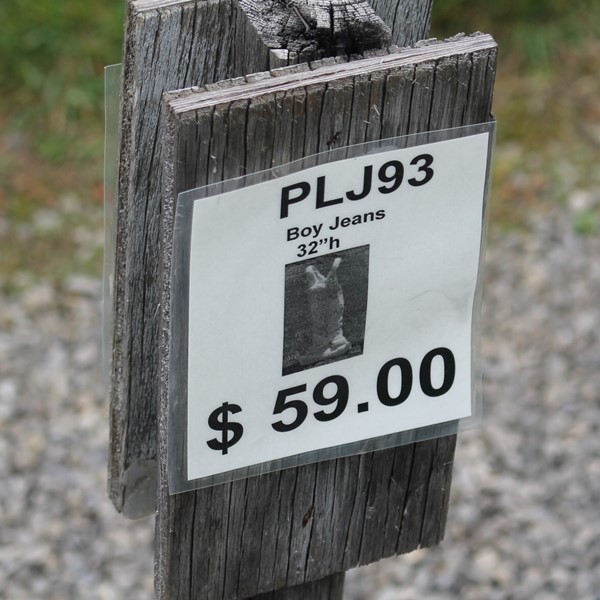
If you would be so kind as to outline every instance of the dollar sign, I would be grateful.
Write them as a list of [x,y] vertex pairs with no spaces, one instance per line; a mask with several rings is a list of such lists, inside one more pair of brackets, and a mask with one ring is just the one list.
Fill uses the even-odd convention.
[[[244,430],[242,424],[235,422],[229,422],[229,413],[234,414],[241,412],[242,410],[240,406],[236,404],[231,404],[224,402],[221,407],[214,410],[210,415],[208,419],[209,426],[213,429],[222,432],[221,440],[215,438],[207,441],[207,445],[214,450],[221,450],[223,455],[227,454],[230,447],[236,444],[241,438]],[[232,438],[228,437],[231,432]]]

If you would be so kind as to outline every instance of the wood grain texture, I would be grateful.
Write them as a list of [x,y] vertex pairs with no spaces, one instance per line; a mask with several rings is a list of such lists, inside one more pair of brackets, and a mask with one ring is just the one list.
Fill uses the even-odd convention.
[[159,162],[162,133],[162,93],[172,89],[229,78],[251,70],[263,70],[268,67],[268,51],[247,54],[236,51],[238,34],[247,43],[258,44],[255,33],[247,28],[246,19],[236,3],[226,0],[160,3],[131,1],[128,6],[123,70],[121,136],[115,270],[114,327],[111,392],[111,448],[109,470],[109,494],[115,506],[127,516],[134,518],[152,513],[155,505],[157,426],[159,316],[159,241],[161,178]]
[[430,26],[433,0],[371,0],[371,4],[377,14],[391,29],[393,43],[401,47],[411,46],[420,40],[427,38]]
[[[297,10],[274,0],[128,0],[123,69],[116,233],[114,313],[110,417],[111,443],[109,463],[109,494],[116,508],[126,516],[135,518],[153,513],[155,505],[157,429],[159,317],[160,294],[159,289],[160,193],[162,186],[162,172],[159,165],[164,128],[162,98],[163,92],[200,85],[335,54],[349,55],[388,45],[391,31],[363,0],[330,3],[320,0],[297,2]],[[411,19],[395,19],[395,38],[407,43],[416,42],[429,24],[421,3],[429,5],[430,0],[410,0]],[[212,170],[211,179],[217,182],[223,174]],[[298,102],[289,100],[286,110],[297,108]],[[217,132],[220,125],[217,118],[212,125]],[[307,33],[302,18],[310,25]]]
[[[277,55],[277,60],[285,64],[310,61],[332,56],[359,54],[369,49],[386,47],[391,42],[391,30],[375,12],[367,0],[295,0],[291,2],[282,2],[278,0],[240,0],[240,4],[258,33],[263,43]],[[296,58],[289,58],[290,53]]]
[[[444,534],[456,437],[452,436],[281,471],[169,497],[166,472],[169,358],[169,320],[173,211],[178,192],[200,186],[219,176],[225,179],[253,169],[260,170],[331,148],[333,138],[347,144],[488,121],[491,117],[491,103],[496,61],[496,47],[491,37],[481,34],[340,65],[326,61],[312,64],[310,69],[280,69],[276,75],[199,90],[184,91],[170,96],[165,145],[165,189],[161,228],[163,233],[162,295],[163,323],[161,347],[160,476],[156,547],[156,581],[158,598],[247,598],[316,581],[359,565],[438,543]],[[219,131],[227,131],[226,141],[214,137]],[[276,154],[272,137],[281,133]],[[249,156],[248,147],[262,149]],[[209,143],[201,136],[212,131]]]

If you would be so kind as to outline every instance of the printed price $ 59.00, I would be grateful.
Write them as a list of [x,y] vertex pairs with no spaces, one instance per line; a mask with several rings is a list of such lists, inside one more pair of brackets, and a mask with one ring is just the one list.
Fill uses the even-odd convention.
[[[455,359],[451,349],[440,347],[429,351],[421,361],[418,374],[419,385],[425,396],[436,397],[444,395],[450,390],[454,382],[456,371]],[[399,406],[409,398],[413,389],[413,367],[407,358],[395,358],[386,362],[380,369],[375,382],[377,399],[385,406],[392,407]],[[318,382],[312,392],[312,399],[317,406],[322,408],[311,415],[318,421],[323,422],[332,421],[342,415],[349,405],[350,391],[348,380],[343,375],[331,375]],[[244,434],[244,428],[241,422],[242,416],[231,419],[244,411],[239,404],[227,401],[210,413],[208,420],[209,427],[221,435],[205,442],[210,448],[224,455],[241,440]],[[307,388],[306,383],[281,390],[277,394],[272,414],[283,417],[270,424],[275,432],[282,433],[293,431],[304,424],[309,414],[309,406],[304,398]],[[443,375],[440,381],[433,382],[432,367],[434,359],[441,359],[443,363]],[[399,369],[401,381],[399,388],[392,393],[389,388],[390,375],[394,369]],[[368,402],[361,402],[356,405],[357,413],[366,413],[369,409]]]

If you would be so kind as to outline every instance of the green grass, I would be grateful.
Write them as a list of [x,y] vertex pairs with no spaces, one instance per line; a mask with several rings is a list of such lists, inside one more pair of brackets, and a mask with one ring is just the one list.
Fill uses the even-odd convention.
[[577,48],[581,41],[589,37],[597,37],[600,30],[600,7],[596,0],[529,0],[525,1],[505,0],[434,0],[432,35],[443,37],[462,31],[467,33],[478,30],[493,34],[502,48],[502,52],[511,57],[511,65],[518,68],[522,74],[553,70],[563,47]]
[[[99,231],[102,224],[102,208],[104,65],[121,61],[121,54],[125,0],[106,0],[97,3],[78,0],[62,0],[55,2],[31,2],[27,0],[1,0],[0,5],[0,139],[0,222],[3,232],[0,238],[0,285],[4,290],[15,288],[13,281],[40,277],[57,281],[75,271],[99,275],[102,262],[101,245],[94,243],[91,251],[81,248],[82,231]],[[44,211],[53,211],[60,215],[57,225],[40,232],[33,226]],[[65,212],[65,200],[69,196],[74,207]]]
[[3,0],[0,4],[0,21],[2,28],[0,39],[0,92],[3,108],[11,118],[11,128],[38,133],[33,140],[44,158],[61,160],[69,156],[68,147],[64,142],[65,137],[72,141],[76,139],[89,128],[96,132],[101,127],[103,98],[103,68],[108,62],[120,62],[122,39],[124,0],[105,0],[101,2],[83,2],[79,0],[61,0],[57,2],[32,2],[28,0]]

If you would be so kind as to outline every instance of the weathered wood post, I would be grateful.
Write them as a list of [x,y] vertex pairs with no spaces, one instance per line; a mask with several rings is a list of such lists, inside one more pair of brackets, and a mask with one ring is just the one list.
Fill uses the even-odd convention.
[[[118,509],[132,518],[152,511],[158,472],[158,508],[156,530],[156,589],[158,598],[211,598],[334,599],[342,597],[344,572],[352,567],[438,543],[444,537],[458,416],[441,427],[442,436],[430,439],[393,436],[350,453],[345,446],[323,458],[282,460],[278,466],[252,470],[198,489],[194,483],[172,496],[173,455],[180,471],[185,472],[189,431],[174,424],[186,412],[173,407],[173,389],[183,402],[188,383],[172,371],[187,363],[188,321],[175,311],[173,277],[181,258],[173,244],[178,196],[187,190],[270,169],[317,153],[354,145],[490,121],[496,47],[491,37],[481,34],[402,49],[389,45],[390,39],[409,45],[426,35],[431,11],[431,1],[373,2],[374,11],[363,3],[314,2],[293,4],[220,1],[134,0],[129,3],[124,71],[118,218],[112,423],[111,496]],[[417,155],[411,185],[420,186],[430,171],[429,159]],[[392,396],[387,381],[381,394],[389,407],[405,400]],[[387,167],[378,171],[385,191],[392,189]],[[319,405],[331,403],[323,383]],[[405,358],[388,367],[400,367],[405,386]],[[428,384],[435,396],[445,384],[436,389],[430,372]],[[368,412],[367,402],[360,402],[354,412]],[[321,421],[331,421],[333,413],[323,410]],[[282,417],[280,430],[289,431],[289,423]],[[342,413],[346,404],[338,403],[334,412]]]
[[[370,10],[365,1],[333,3],[339,18],[330,19],[329,10],[318,9],[317,3],[310,9],[277,1],[260,3],[244,0],[128,0],[123,65],[114,288],[114,315],[111,387],[111,446],[109,470],[109,494],[116,508],[126,516],[136,518],[152,513],[155,508],[157,453],[158,346],[160,325],[158,276],[159,272],[160,204],[162,184],[160,164],[163,129],[162,94],[168,91],[205,84],[300,62],[387,46],[389,38],[401,45],[410,45],[427,36],[431,13],[431,0],[374,0],[373,5],[377,14],[389,20],[391,31]],[[300,7],[315,26],[309,36],[304,36],[305,26]],[[339,23],[347,23],[347,28],[342,31]]]
[[[443,538],[455,440],[454,435],[383,450],[305,465],[176,495],[168,495],[167,450],[168,391],[170,383],[169,334],[183,340],[188,322],[169,323],[168,308],[164,316],[162,380],[160,491],[157,533],[158,590],[161,597],[177,597],[184,589],[191,597],[246,598],[275,590],[297,589],[298,597],[341,597],[341,574],[349,568],[437,543]],[[162,307],[172,307],[171,290],[173,212],[178,193],[215,181],[227,180],[248,170],[257,171],[329,148],[334,137],[341,146],[487,121],[490,116],[491,89],[494,76],[495,44],[489,36],[477,35],[413,49],[395,50],[354,62],[314,62],[309,69],[285,68],[271,74],[169,95],[165,169],[166,185],[163,233],[164,280]],[[181,430],[181,445],[185,445],[185,431]],[[181,265],[181,256],[172,259]]]

